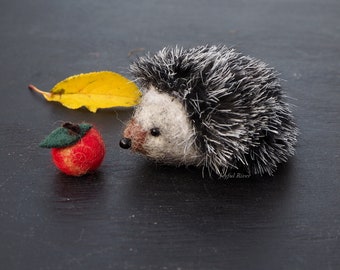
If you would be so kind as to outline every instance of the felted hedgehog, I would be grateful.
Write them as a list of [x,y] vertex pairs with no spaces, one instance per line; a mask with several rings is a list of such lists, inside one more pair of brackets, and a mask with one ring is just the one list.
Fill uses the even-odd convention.
[[202,166],[210,172],[222,177],[235,170],[249,174],[273,174],[277,167],[278,163],[285,162],[289,156],[293,155],[298,132],[289,106],[285,101],[276,71],[260,61],[237,52],[224,46],[200,46],[192,49],[174,48],[164,48],[152,56],[148,55],[141,57],[131,65],[130,69],[143,93],[142,98],[126,128],[120,146],[141,153],[154,160],[165,164]]

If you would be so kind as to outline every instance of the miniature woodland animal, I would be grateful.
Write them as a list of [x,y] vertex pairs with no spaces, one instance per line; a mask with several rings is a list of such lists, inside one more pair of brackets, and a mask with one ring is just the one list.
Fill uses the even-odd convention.
[[130,69],[143,93],[141,101],[124,131],[124,138],[119,142],[122,148],[129,148],[161,163],[177,165],[190,165],[199,166],[223,178],[231,171],[240,171],[250,174],[273,174],[278,164],[287,161],[288,157],[293,155],[298,132],[290,107],[286,101],[276,71],[261,61],[237,52],[225,46],[200,46],[190,49],[176,48],[165,48],[154,54],[141,57],[131,65]]

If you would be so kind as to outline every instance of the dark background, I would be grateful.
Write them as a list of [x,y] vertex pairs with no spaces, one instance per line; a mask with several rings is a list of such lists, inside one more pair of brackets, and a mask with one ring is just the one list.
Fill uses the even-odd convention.
[[[340,255],[339,113],[340,103],[340,2],[336,0],[264,0],[196,1],[192,0],[164,1],[103,1],[75,0],[44,1],[2,0],[0,4],[0,106],[1,110],[0,149],[0,269],[265,269],[339,269]],[[54,103],[48,103],[42,97],[27,90],[27,85],[32,82],[42,89],[49,90],[59,81],[73,74],[99,70],[113,70],[129,77],[127,68],[137,54],[130,54],[137,49],[139,55],[177,44],[186,48],[202,44],[223,44],[234,47],[245,54],[260,58],[278,70],[284,80],[283,85],[295,106],[294,113],[301,132],[296,154],[271,177],[255,177],[248,179],[202,179],[200,170],[157,166],[141,157],[119,148],[118,144],[124,124],[129,118],[133,110],[102,110],[95,114],[82,109],[73,111]],[[58,172],[51,162],[49,151],[39,148],[38,143],[63,121],[92,122],[100,129],[106,142],[107,154],[102,166],[96,174],[79,178],[68,177]]]

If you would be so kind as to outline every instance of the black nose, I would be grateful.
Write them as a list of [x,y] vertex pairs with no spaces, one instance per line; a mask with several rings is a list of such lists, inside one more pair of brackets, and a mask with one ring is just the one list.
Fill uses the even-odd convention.
[[121,139],[119,144],[121,148],[125,149],[129,149],[131,146],[131,139],[127,138],[126,139],[125,137]]

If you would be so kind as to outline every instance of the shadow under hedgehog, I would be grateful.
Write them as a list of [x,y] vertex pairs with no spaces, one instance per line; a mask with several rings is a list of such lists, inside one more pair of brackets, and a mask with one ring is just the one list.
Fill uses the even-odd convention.
[[226,177],[229,172],[237,170],[250,174],[273,174],[279,163],[287,161],[288,157],[293,155],[298,133],[289,105],[285,100],[276,71],[261,61],[241,54],[224,46],[200,46],[192,49],[174,48],[164,48],[152,56],[148,55],[140,58],[129,67],[143,93],[141,101],[124,131],[120,146],[141,153],[157,162],[175,165],[190,165],[199,166],[222,177]]

